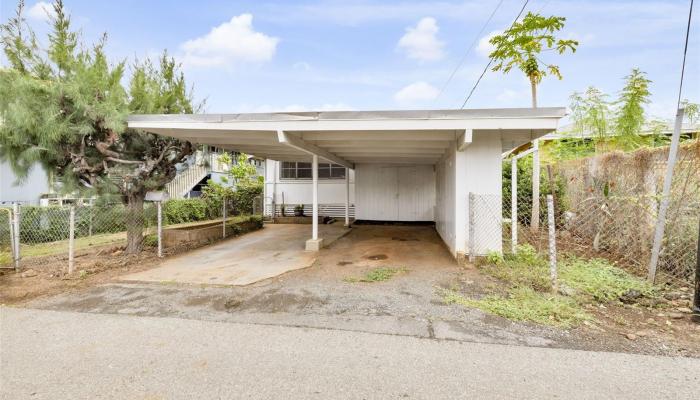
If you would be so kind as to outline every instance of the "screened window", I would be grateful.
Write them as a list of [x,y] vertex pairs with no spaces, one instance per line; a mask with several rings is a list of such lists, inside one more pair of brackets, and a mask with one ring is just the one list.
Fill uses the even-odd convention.
[[[287,161],[281,163],[280,170],[282,179],[312,179],[312,164],[309,162],[285,162]],[[345,167],[338,165],[327,163],[319,163],[318,168],[318,173],[319,179],[345,179]]]

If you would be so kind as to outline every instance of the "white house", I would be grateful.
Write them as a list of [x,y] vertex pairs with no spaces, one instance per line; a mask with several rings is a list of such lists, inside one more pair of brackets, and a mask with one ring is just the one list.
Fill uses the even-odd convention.
[[[496,199],[489,205],[500,213],[502,153],[556,130],[559,121],[565,114],[565,108],[506,109],[322,112],[180,115],[135,115],[129,118],[129,127],[247,153],[267,160],[265,194],[268,212],[284,203],[288,205],[307,204],[314,216],[322,214],[343,215],[348,222],[352,212],[357,220],[394,221],[432,221],[442,239],[455,257],[463,257],[467,251],[471,233],[474,254],[483,254],[488,250],[501,250],[501,218],[480,218],[477,214],[469,230],[469,193]],[[318,218],[314,218],[306,249],[319,249],[324,242],[318,236]]]

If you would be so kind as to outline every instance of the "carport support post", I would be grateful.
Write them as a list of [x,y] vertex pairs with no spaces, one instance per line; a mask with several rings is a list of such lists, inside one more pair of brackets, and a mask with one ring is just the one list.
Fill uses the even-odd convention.
[[312,157],[312,178],[313,182],[312,193],[312,240],[318,240],[318,156],[314,154]]
[[319,251],[323,246],[323,239],[318,237],[318,155],[314,154],[312,156],[312,238],[306,241],[306,251]]
[[349,221],[349,188],[349,168],[346,168],[345,171],[345,227],[349,227],[350,226]]

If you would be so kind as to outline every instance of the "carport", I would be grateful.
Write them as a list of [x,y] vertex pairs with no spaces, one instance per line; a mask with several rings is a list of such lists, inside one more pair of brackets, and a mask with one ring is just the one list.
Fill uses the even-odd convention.
[[[455,258],[465,254],[468,237],[468,193],[501,196],[501,154],[555,130],[560,118],[565,115],[565,108],[518,108],[511,109],[316,112],[182,115],[132,115],[128,121],[129,127],[186,140],[198,144],[211,145],[277,161],[300,161],[312,163],[312,226],[306,250],[319,250],[324,244],[318,228],[318,164],[320,159],[355,171],[356,219],[391,221],[434,221],[439,234]],[[490,235],[478,241],[493,250],[501,250],[500,221],[496,221],[474,235]],[[349,193],[346,172],[345,223],[349,223]]]

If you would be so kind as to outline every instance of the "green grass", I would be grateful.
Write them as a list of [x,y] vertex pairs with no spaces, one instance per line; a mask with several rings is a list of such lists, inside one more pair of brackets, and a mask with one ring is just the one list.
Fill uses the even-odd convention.
[[652,298],[658,297],[658,290],[646,281],[630,274],[625,271],[613,266],[605,260],[598,259],[584,260],[579,258],[569,257],[559,264],[559,279],[568,286],[578,291],[580,295],[587,295],[597,302],[607,302],[617,300],[620,296],[629,291],[638,291],[643,297]]
[[407,272],[406,268],[394,268],[382,267],[380,268],[376,268],[369,271],[359,278],[353,277],[348,277],[344,279],[347,282],[365,282],[369,283],[374,282],[379,282],[388,280],[398,274]]
[[605,303],[617,301],[625,293],[635,291],[645,298],[654,298],[659,296],[658,290],[644,280],[628,273],[601,259],[586,260],[574,257],[563,256],[558,265],[558,285],[572,289],[573,293],[569,297],[552,293],[547,260],[542,257],[530,246],[525,245],[518,248],[516,254],[503,257],[496,254],[489,254],[484,264],[479,267],[481,271],[502,281],[507,287],[507,295],[492,294],[480,299],[467,298],[455,290],[441,290],[444,302],[478,309],[516,321],[529,321],[541,324],[570,327],[592,318],[582,309],[585,305],[593,303]]
[[511,289],[508,296],[490,295],[480,299],[470,299],[452,290],[442,290],[443,301],[447,304],[457,304],[471,308],[476,308],[515,321],[526,321],[568,328],[591,318],[574,299],[558,295],[540,293],[530,288],[524,287]]

